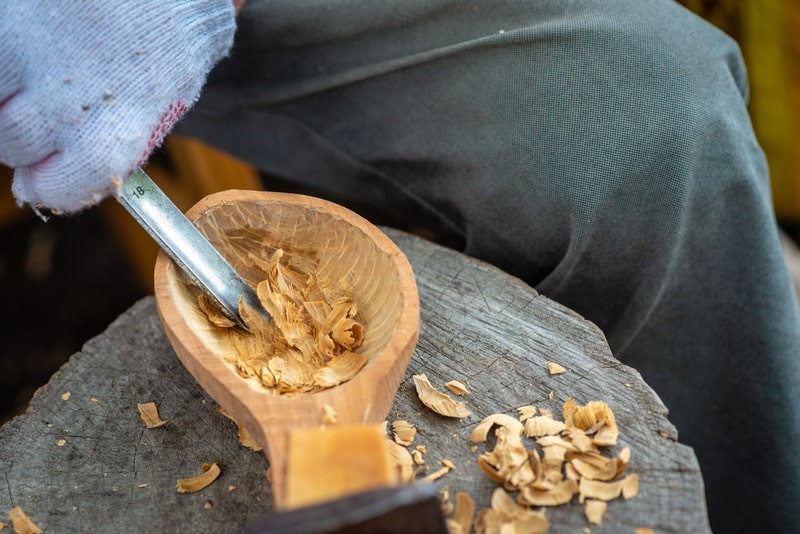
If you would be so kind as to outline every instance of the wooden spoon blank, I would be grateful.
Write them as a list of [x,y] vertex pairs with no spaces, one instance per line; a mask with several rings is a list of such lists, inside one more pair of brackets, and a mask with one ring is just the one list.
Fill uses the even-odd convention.
[[296,254],[312,255],[318,263],[318,278],[349,281],[364,329],[364,343],[357,351],[368,357],[368,362],[354,379],[332,388],[308,394],[275,395],[253,379],[243,379],[222,356],[230,349],[198,308],[191,291],[170,259],[161,252],[155,265],[154,286],[158,312],[168,338],[181,361],[198,382],[232,418],[245,427],[263,448],[269,460],[275,505],[279,507],[283,501],[288,435],[294,429],[320,426],[323,422],[324,406],[329,405],[336,411],[338,422],[344,425],[375,424],[385,420],[418,338],[419,330],[419,303],[416,285],[409,262],[392,241],[363,218],[342,207],[320,199],[299,195],[235,190],[209,195],[189,210],[187,215],[240,274],[252,285],[264,278],[263,273],[248,265],[232,249],[230,239],[247,239]]

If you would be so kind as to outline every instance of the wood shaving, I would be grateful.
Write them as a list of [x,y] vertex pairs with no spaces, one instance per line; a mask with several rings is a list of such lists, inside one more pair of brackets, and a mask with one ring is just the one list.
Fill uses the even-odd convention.
[[547,489],[538,489],[532,485],[528,485],[521,488],[518,500],[522,503],[533,506],[556,506],[568,503],[578,490],[578,485],[574,480],[566,479],[558,483]]
[[416,388],[417,394],[423,404],[435,412],[446,417],[461,418],[468,417],[471,413],[462,402],[456,401],[446,394],[435,389],[424,373],[420,375],[414,375],[413,378]]
[[155,402],[149,402],[141,404],[143,403],[136,404],[140,413],[141,418],[144,422],[147,428],[157,428],[167,423],[167,421],[162,420],[159,415]]
[[398,475],[398,479],[403,482],[411,482],[414,477],[413,458],[406,448],[391,440],[387,440],[390,458],[395,468]]
[[63,439],[59,439],[57,443],[57,446],[61,447],[65,445],[66,443],[67,442]]
[[61,395],[62,400],[66,401],[70,398],[71,394],[70,392],[66,392]]
[[601,524],[603,516],[607,509],[607,503],[604,501],[589,499],[584,503],[584,512],[589,523],[597,525]]
[[198,307],[208,318],[211,323],[220,328],[229,328],[235,326],[236,323],[221,312],[219,308],[214,304],[206,293],[201,293],[198,297]]
[[28,517],[20,507],[15,507],[10,510],[8,515],[12,525],[12,527],[17,534],[42,534],[43,531]]
[[533,534],[545,533],[549,528],[550,524],[543,512],[534,511],[527,507],[517,504],[503,489],[498,487],[494,490],[491,500],[491,508],[486,508],[479,513],[475,520],[475,527],[477,532],[504,533],[508,532],[512,533],[521,532]]
[[[314,392],[336,386],[353,378],[367,362],[367,357],[355,352],[364,342],[364,327],[358,319],[358,309],[352,298],[352,289],[343,282],[332,282],[317,278],[317,262],[306,255],[286,253],[283,249],[250,247],[237,250],[239,260],[262,271],[264,278],[256,285],[256,293],[260,303],[270,316],[269,322],[240,298],[239,314],[251,333],[236,328],[199,289],[196,305],[232,349],[226,359],[244,379],[252,379],[275,394]],[[247,239],[231,241],[236,247],[247,247]]]
[[446,516],[450,515],[454,510],[455,506],[451,501],[447,500],[443,500],[441,503],[441,510],[443,515]]
[[519,415],[519,420],[524,423],[526,421],[537,414],[537,407],[530,405],[520,407],[516,409]]
[[550,375],[556,375],[565,373],[566,369],[562,366],[557,363],[553,362],[547,362],[546,364],[548,371]]
[[566,427],[565,423],[555,420],[551,417],[547,416],[535,416],[525,420],[525,435],[528,437],[534,437],[551,436],[560,434]]
[[467,534],[471,532],[475,510],[475,506],[471,497],[466,492],[456,492],[456,503],[455,512],[452,521],[458,525],[463,533]]
[[635,496],[638,492],[638,477],[635,473],[620,480],[608,482],[583,478],[580,480],[579,493],[579,501],[583,503],[585,499],[590,498],[606,501],[612,500],[622,496],[627,499]]
[[634,534],[654,534],[654,529],[652,528],[647,527],[645,528],[638,528],[634,530]]
[[423,454],[420,450],[416,449],[412,451],[411,452],[412,459],[415,465],[423,465],[425,464],[425,460],[423,458]]
[[417,432],[416,428],[410,422],[403,420],[397,420],[392,423],[392,428],[394,440],[399,444],[405,446],[411,445]]
[[213,483],[220,474],[220,469],[217,463],[215,462],[211,464],[204,464],[202,467],[203,473],[199,475],[190,478],[178,479],[176,484],[177,492],[182,493],[196,492],[201,490]]
[[422,479],[423,482],[432,482],[437,480],[441,478],[451,471],[452,469],[446,465],[437,470],[429,474]]
[[470,441],[475,442],[483,442],[487,440],[489,431],[494,426],[499,426],[508,428],[512,433],[521,434],[524,428],[521,422],[514,418],[505,414],[498,413],[490,415],[483,419],[473,430],[470,435]]
[[458,396],[462,396],[467,394],[468,390],[464,384],[456,380],[452,380],[444,384],[444,385],[450,392]]
[[217,411],[235,423],[238,429],[238,438],[241,445],[247,447],[256,452],[261,451],[261,447],[247,430],[245,427],[240,424],[218,404]]

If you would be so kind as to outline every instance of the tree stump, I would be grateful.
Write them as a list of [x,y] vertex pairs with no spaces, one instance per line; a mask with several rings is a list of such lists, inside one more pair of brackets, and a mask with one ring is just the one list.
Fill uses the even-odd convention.
[[[637,372],[614,359],[600,330],[580,316],[492,266],[402,232],[386,229],[386,233],[401,247],[415,271],[421,302],[421,337],[388,419],[406,419],[418,427],[414,445],[426,445],[428,472],[438,469],[440,459],[450,459],[457,468],[434,483],[443,490],[469,492],[479,510],[487,505],[495,484],[482,474],[476,462],[486,443],[473,450],[468,434],[485,415],[501,412],[516,415],[516,407],[532,404],[560,416],[562,403],[571,396],[580,404],[593,400],[606,401],[615,413],[620,432],[619,447],[629,446],[633,454],[627,471],[639,475],[639,493],[634,499],[610,501],[602,525],[589,525],[577,498],[567,505],[546,508],[552,532],[633,532],[636,528],[651,527],[657,532],[709,532],[703,485],[697,460],[691,448],[677,442],[677,434],[660,399]],[[19,506],[46,532],[76,531],[121,532],[159,531],[182,532],[237,532],[271,510],[271,493],[265,474],[268,464],[263,455],[239,444],[236,425],[217,411],[217,407],[180,364],[163,333],[152,297],[144,298],[113,322],[105,332],[90,341],[36,395],[26,412],[0,428],[0,521],[5,521],[11,508]],[[460,380],[470,389],[462,399],[474,415],[462,420],[445,418],[426,409],[417,398],[411,375],[423,373],[442,391],[445,381]],[[214,483],[197,493],[177,494],[175,480],[199,474],[203,463],[218,462],[223,472]],[[167,424],[149,430],[141,420],[136,404],[153,401]],[[545,363],[554,361],[567,369],[564,374],[550,375]]]

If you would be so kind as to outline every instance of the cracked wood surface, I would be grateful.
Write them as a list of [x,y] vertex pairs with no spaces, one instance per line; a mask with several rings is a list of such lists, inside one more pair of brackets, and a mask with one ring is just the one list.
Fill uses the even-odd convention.
[[[104,333],[89,341],[36,395],[26,412],[0,429],[0,521],[6,520],[9,509],[19,505],[45,532],[110,531],[235,532],[270,510],[271,495],[264,473],[268,465],[263,455],[239,445],[236,425],[217,412],[216,405],[182,367],[166,339],[156,313],[154,299],[147,296],[118,318]],[[494,485],[477,469],[476,458],[487,447],[483,443],[473,453],[468,434],[484,416],[501,411],[516,416],[516,408],[527,404],[548,408],[560,418],[562,403],[570,396],[581,404],[594,399],[606,401],[615,412],[620,432],[619,446],[630,446],[632,455],[629,472],[639,474],[640,490],[635,499],[610,501],[602,526],[591,526],[591,532],[632,532],[635,528],[652,527],[657,532],[709,532],[700,469],[692,449],[676,442],[677,432],[667,418],[667,409],[636,371],[614,360],[601,332],[594,325],[494,267],[398,231],[385,230],[407,255],[417,277],[422,313],[420,339],[388,419],[407,419],[419,428],[413,446],[426,444],[428,472],[438,469],[441,458],[453,461],[457,468],[435,483],[440,488],[471,493],[478,510],[487,505]],[[466,384],[470,393],[460,398],[474,414],[465,420],[448,419],[430,412],[417,399],[411,375],[425,372],[434,386],[445,392],[443,383],[456,379]],[[568,505],[546,509],[552,532],[579,532],[589,525],[576,498]],[[199,474],[203,463],[218,462],[223,472],[213,484],[198,493],[177,494],[175,480]],[[146,430],[136,404],[154,401],[167,425]],[[568,369],[564,374],[550,376],[545,363],[553,360]]]

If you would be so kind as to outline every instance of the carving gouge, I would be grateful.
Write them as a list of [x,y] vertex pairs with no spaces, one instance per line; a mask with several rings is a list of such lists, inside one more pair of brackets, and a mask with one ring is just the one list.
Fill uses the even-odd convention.
[[243,329],[248,330],[238,312],[239,297],[269,320],[269,316],[260,303],[254,291],[140,167],[135,172],[124,182],[117,196],[118,201],[153,238],[170,258],[181,268],[192,282],[205,291],[225,315]]

